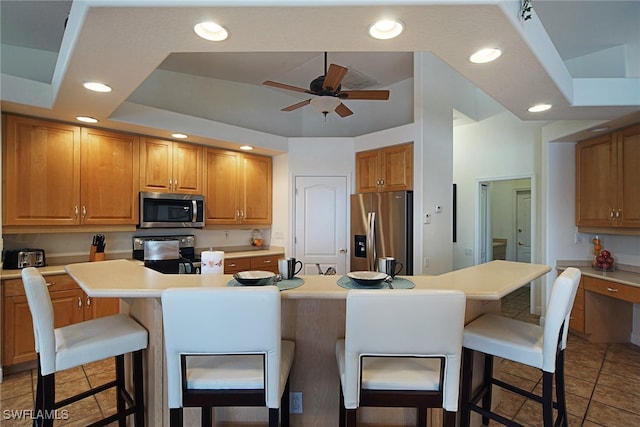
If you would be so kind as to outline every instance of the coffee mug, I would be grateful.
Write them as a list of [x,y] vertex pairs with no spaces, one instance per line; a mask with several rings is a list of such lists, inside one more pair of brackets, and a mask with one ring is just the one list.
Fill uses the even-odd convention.
[[281,276],[283,280],[293,279],[295,275],[299,273],[302,269],[303,265],[302,261],[296,261],[296,259],[292,257],[288,258],[282,258],[278,260],[278,269]]
[[382,257],[378,259],[378,271],[386,274],[392,278],[399,274],[403,267],[403,265],[401,262],[397,261],[392,257]]

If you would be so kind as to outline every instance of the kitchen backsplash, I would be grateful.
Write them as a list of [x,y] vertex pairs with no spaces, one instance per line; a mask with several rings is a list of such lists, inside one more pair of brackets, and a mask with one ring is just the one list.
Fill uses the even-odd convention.
[[[105,251],[107,258],[113,258],[130,257],[132,250],[132,236],[160,236],[194,234],[196,239],[196,248],[201,249],[213,248],[221,251],[226,248],[251,247],[252,230],[205,230],[180,228],[182,229],[164,229],[138,230],[134,232],[104,232],[106,244]],[[52,258],[77,257],[86,256],[88,261],[89,250],[94,232],[87,233],[23,234],[8,234],[3,236],[3,249],[38,248],[44,249],[48,260]],[[271,243],[271,229],[261,229],[264,240],[263,247],[268,247]]]

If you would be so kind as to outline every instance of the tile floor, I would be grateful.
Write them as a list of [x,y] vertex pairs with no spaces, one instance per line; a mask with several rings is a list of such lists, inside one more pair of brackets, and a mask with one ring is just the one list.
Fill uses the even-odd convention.
[[[594,427],[598,426],[623,427],[640,425],[640,347],[632,344],[594,344],[571,334],[566,352],[566,386],[570,426]],[[32,425],[29,419],[10,419],[11,410],[32,410],[36,378],[35,369],[6,376],[0,386],[0,423],[3,427]],[[71,370],[58,377],[57,392],[61,398],[74,394],[82,389],[106,382],[114,377],[113,360],[95,363]],[[115,396],[111,390],[77,403],[70,407],[68,420],[57,420],[55,426],[83,426],[115,411]],[[529,426],[541,426],[541,414],[539,405],[506,391],[503,395],[503,400],[497,409],[502,415]],[[541,388],[541,376],[538,371],[512,362],[502,361],[502,374],[508,376],[510,381],[533,390]],[[528,308],[528,288],[524,288],[506,297],[503,301],[503,313],[508,316],[536,323],[539,316],[530,315]]]
[[[569,425],[589,427],[601,426],[616,427],[640,426],[640,347],[632,344],[595,344],[570,334],[565,352],[565,376]],[[504,416],[528,426],[542,426],[540,405],[529,401],[525,403],[525,398],[503,390],[502,401],[496,410]],[[509,361],[502,361],[502,374],[510,382],[540,393],[542,382],[540,371]],[[538,324],[540,317],[529,314],[529,288],[523,288],[503,298],[503,315]]]

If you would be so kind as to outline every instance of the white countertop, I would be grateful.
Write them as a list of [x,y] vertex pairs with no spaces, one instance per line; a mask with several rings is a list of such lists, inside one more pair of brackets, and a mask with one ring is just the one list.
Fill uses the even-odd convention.
[[636,287],[640,287],[640,273],[637,266],[620,266],[611,272],[605,272],[596,270],[592,268],[589,261],[558,261],[556,264],[556,268],[561,271],[570,266],[578,268],[581,270],[582,275],[607,280],[618,283]]
[[[144,267],[137,263],[126,260],[108,260],[108,261],[72,264],[66,266],[65,270],[81,287],[90,297],[151,298],[159,298],[163,290],[173,287],[224,287],[232,279],[232,275],[166,275]],[[437,276],[403,276],[416,284],[416,289],[461,289],[469,299],[486,300],[498,300],[514,290],[550,271],[551,267],[545,265],[521,263],[505,261],[493,261],[488,263],[470,267]],[[344,299],[348,291],[335,283],[342,276],[301,275],[305,283],[300,287],[282,292],[283,298],[300,299]]]

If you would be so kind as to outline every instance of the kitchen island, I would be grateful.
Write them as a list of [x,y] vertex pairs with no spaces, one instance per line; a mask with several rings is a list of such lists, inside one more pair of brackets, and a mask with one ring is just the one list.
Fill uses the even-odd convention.
[[[337,424],[340,386],[334,352],[336,339],[344,337],[345,301],[348,290],[337,285],[338,276],[303,275],[304,284],[300,287],[282,292],[282,337],[296,341],[296,353],[291,375],[291,391],[303,392],[303,414],[291,414],[292,426],[312,426],[323,427]],[[232,275],[165,275],[126,260],[108,261],[67,265],[66,271],[90,297],[120,297],[127,303],[130,315],[149,329],[149,346],[146,353],[146,390],[148,426],[168,425],[168,412],[164,382],[164,364],[162,330],[162,315],[160,297],[164,289],[175,287],[223,287],[232,279]],[[416,289],[461,289],[467,296],[466,322],[470,321],[482,313],[500,310],[500,298],[550,271],[550,266],[500,261],[492,262],[436,276],[403,276],[415,283]],[[361,408],[358,419],[370,426],[399,426],[412,425],[415,421],[415,410],[400,408]],[[218,408],[215,415],[220,425],[264,425],[267,415],[265,408]],[[185,419],[199,417],[198,410],[185,410]]]

